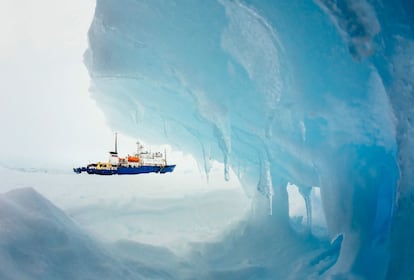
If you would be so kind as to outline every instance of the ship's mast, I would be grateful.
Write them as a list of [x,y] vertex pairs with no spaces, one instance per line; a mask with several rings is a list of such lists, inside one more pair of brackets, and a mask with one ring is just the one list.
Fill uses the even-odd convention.
[[110,155],[109,159],[109,163],[111,163],[113,165],[117,165],[119,164],[119,160],[117,150],[117,134],[115,131],[115,147],[114,151],[110,151],[109,153]]
[[166,149],[164,149],[164,162],[166,166],[167,164],[167,156]]

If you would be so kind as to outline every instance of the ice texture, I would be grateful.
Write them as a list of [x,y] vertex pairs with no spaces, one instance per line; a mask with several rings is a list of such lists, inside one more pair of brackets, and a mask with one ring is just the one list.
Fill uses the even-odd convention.
[[141,244],[130,241],[122,240],[112,244],[105,244],[92,238],[85,232],[62,211],[32,188],[21,188],[0,195],[0,278],[13,280],[30,279],[129,279],[186,279],[191,275],[182,260],[165,248]]
[[[247,193],[254,202],[249,220],[214,249],[208,250],[210,257],[223,251],[214,264],[220,263],[221,272],[214,272],[218,279],[237,272],[259,279],[303,279],[304,275],[320,278],[351,279],[404,279],[413,275],[414,269],[410,264],[414,247],[405,243],[414,233],[412,222],[413,170],[414,57],[413,28],[414,9],[410,1],[323,0],[307,1],[229,1],[98,0],[94,18],[89,33],[89,48],[85,54],[85,61],[92,79],[91,92],[113,128],[126,134],[160,144],[168,143],[193,155],[201,168],[208,174],[211,158],[224,162],[224,177],[229,181],[229,168],[235,170]],[[292,235],[289,221],[288,182],[298,186],[306,202],[308,228],[312,226],[311,203],[308,188],[319,187],[331,246],[313,236]],[[286,273],[286,266],[276,260],[281,253],[294,268]],[[305,262],[313,254],[312,261]]]

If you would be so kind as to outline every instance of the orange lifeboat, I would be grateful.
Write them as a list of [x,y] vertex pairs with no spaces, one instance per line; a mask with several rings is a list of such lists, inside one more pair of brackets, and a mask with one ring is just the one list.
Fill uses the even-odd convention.
[[129,156],[127,158],[129,163],[130,162],[139,162],[140,161],[139,157],[135,156]]

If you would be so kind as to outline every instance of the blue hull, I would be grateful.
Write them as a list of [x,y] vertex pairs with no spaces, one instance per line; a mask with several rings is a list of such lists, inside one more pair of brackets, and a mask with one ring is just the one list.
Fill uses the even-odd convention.
[[163,167],[159,166],[150,166],[130,167],[118,167],[118,175],[130,175],[146,173],[159,173],[163,174],[169,172],[173,172],[175,165],[168,165]]
[[169,165],[162,167],[159,172],[163,174],[165,173],[172,172],[173,172],[175,167],[177,166],[175,165]]
[[160,169],[160,167],[156,166],[141,166],[139,167],[118,167],[118,175],[130,175],[146,173],[158,173]]
[[114,174],[123,175],[130,175],[150,173],[159,173],[163,174],[165,173],[172,172],[177,165],[169,165],[165,166],[148,166],[132,167],[128,167],[120,166],[115,169],[100,169],[85,167],[73,168],[74,172],[79,174],[85,172],[89,174],[104,175],[116,175]]

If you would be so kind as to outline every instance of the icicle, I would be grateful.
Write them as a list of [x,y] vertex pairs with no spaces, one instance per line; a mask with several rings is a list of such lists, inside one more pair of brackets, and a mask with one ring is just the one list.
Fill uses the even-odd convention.
[[300,193],[304,199],[306,208],[307,218],[307,226],[309,230],[311,230],[312,222],[312,211],[310,195],[312,190],[312,187],[298,187]]
[[224,159],[224,176],[226,181],[229,181],[230,180],[229,167],[228,156],[226,155]]
[[226,181],[230,181],[229,168],[230,168],[229,163],[229,157],[231,150],[231,136],[229,123],[227,122],[220,121],[219,123],[216,123],[215,130],[215,134],[220,148],[223,153],[224,157],[224,177]]
[[206,177],[207,182],[209,182],[209,174],[211,170],[212,166],[211,161],[211,153],[209,148],[207,152],[204,146],[202,146],[202,150],[204,165],[204,170]]
[[273,207],[272,205],[274,192],[273,189],[272,180],[270,170],[270,164],[268,160],[265,160],[261,165],[261,174],[257,189],[261,193],[266,196],[269,200],[269,215],[272,215],[272,211]]

